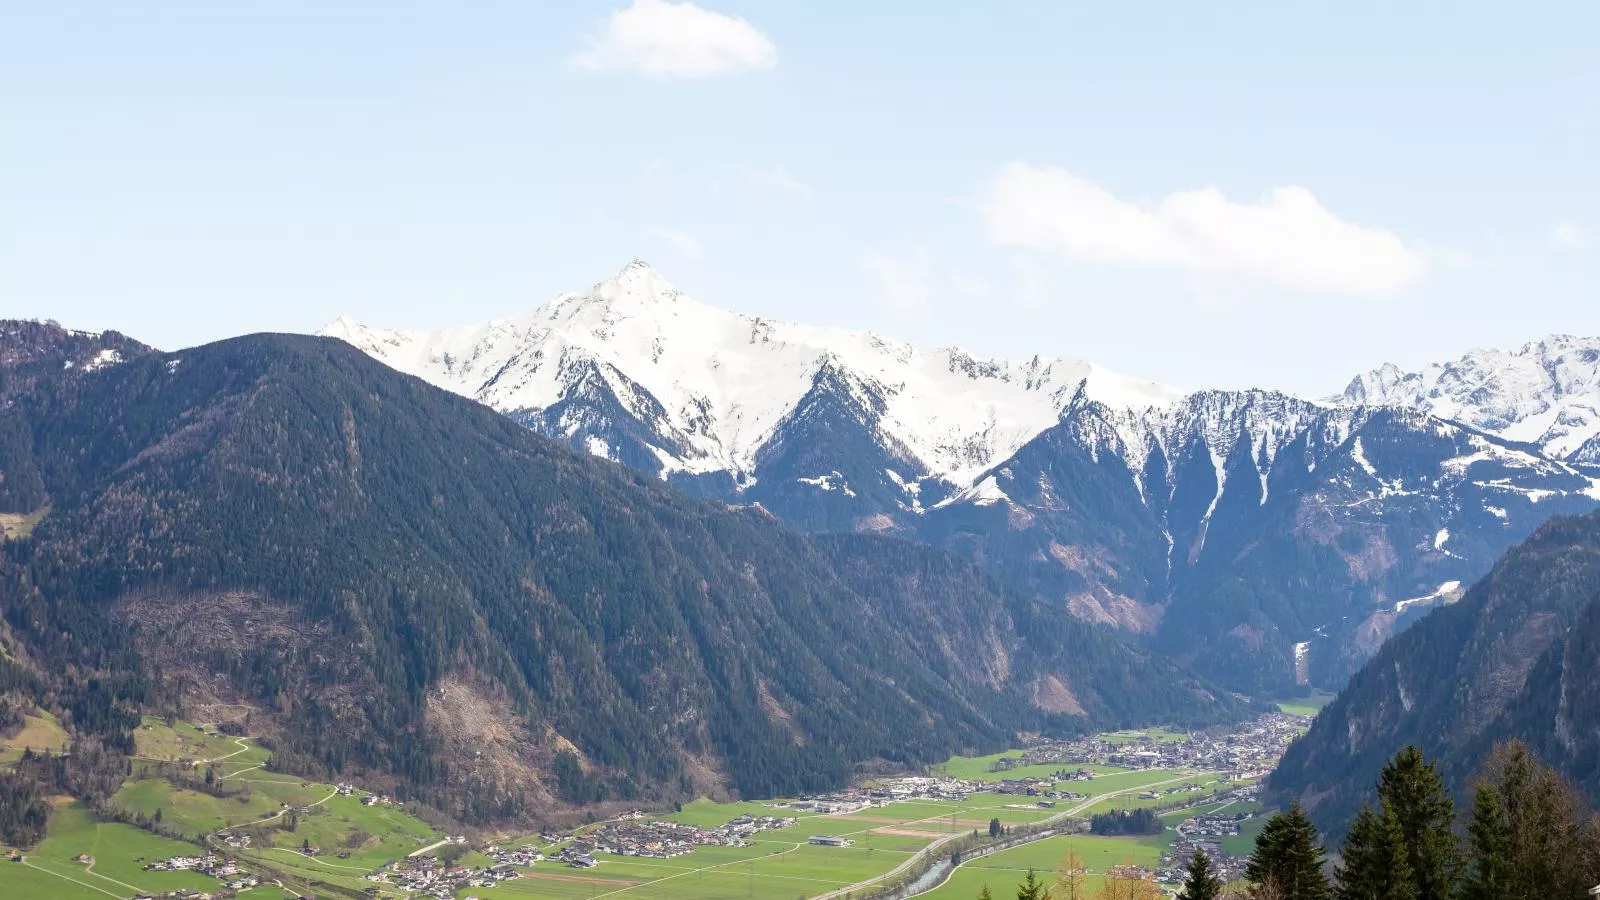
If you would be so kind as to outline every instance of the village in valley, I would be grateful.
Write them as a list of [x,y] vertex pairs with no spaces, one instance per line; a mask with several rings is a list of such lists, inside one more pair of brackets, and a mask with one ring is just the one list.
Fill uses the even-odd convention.
[[[181,723],[148,722],[139,732],[146,764],[115,797],[130,824],[95,822],[84,813],[57,816],[92,830],[94,842],[67,836],[11,858],[46,884],[92,883],[98,896],[277,898],[303,896],[562,899],[600,893],[621,898],[862,897],[947,858],[954,848],[981,848],[919,897],[968,900],[982,884],[1006,885],[1019,870],[1055,871],[1066,853],[1080,854],[1088,881],[1119,874],[1171,886],[1196,850],[1205,850],[1226,878],[1239,875],[1260,820],[1256,786],[1309,721],[1303,711],[1269,713],[1234,729],[1189,733],[1158,728],[1122,731],[1066,740],[1033,740],[1019,750],[982,757],[957,757],[923,772],[864,779],[847,788],[798,798],[720,803],[702,800],[665,814],[635,810],[598,822],[519,837],[452,833],[418,818],[422,810],[352,783],[320,784],[269,771],[270,754],[247,739]],[[171,778],[174,759],[211,779]],[[1107,829],[1138,819],[1141,833]],[[115,846],[129,847],[128,859],[112,858]],[[198,843],[177,839],[199,832]]]

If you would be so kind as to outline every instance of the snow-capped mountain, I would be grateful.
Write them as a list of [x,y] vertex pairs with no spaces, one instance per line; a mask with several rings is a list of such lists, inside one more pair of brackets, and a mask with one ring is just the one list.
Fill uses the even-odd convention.
[[1083,360],[1034,358],[1021,363],[976,359],[956,349],[926,351],[868,333],[776,322],[719,310],[689,298],[641,261],[585,292],[565,294],[529,314],[460,330],[428,334],[373,329],[341,318],[320,333],[348,341],[393,367],[525,419],[560,408],[564,415],[543,425],[568,440],[585,433],[585,444],[599,455],[618,456],[608,437],[595,431],[585,412],[561,406],[576,393],[600,390],[649,427],[648,449],[664,473],[727,473],[739,484],[750,483],[762,454],[818,385],[831,380],[873,412],[883,441],[893,446],[915,473],[966,488],[987,468],[1057,421],[1066,405],[1082,395],[1119,408],[1168,403],[1182,395],[1170,387],[1128,379]]
[[1507,440],[1539,445],[1547,455],[1576,462],[1600,464],[1600,339],[1554,335],[1512,351],[1476,348],[1453,362],[1431,365],[1418,372],[1405,372],[1391,363],[1353,379],[1338,400],[1349,404],[1406,406],[1461,423]]
[[406,372],[499,409],[532,429],[669,481],[702,497],[760,505],[799,529],[880,531],[949,548],[981,563],[1015,587],[1091,619],[1147,633],[1156,645],[1241,689],[1268,692],[1302,679],[1334,687],[1397,626],[1456,596],[1444,585],[1475,580],[1509,547],[1554,513],[1588,511],[1600,500],[1600,480],[1584,467],[1582,411],[1593,409],[1594,364],[1576,339],[1555,339],[1517,354],[1480,354],[1429,375],[1375,372],[1332,401],[1313,402],[1270,391],[1181,391],[1119,375],[1084,360],[1036,357],[1022,363],[977,359],[957,349],[923,350],[872,334],[775,322],[719,310],[694,301],[637,261],[588,291],[563,295],[524,316],[433,334],[381,330],[340,319],[324,330]]

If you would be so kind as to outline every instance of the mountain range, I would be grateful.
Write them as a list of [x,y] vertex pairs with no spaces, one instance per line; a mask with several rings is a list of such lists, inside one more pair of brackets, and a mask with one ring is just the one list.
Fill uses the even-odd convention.
[[756,506],[695,499],[661,481],[537,435],[494,411],[386,367],[341,341],[301,335],[253,335],[165,354],[115,333],[87,334],[40,323],[0,321],[0,689],[23,686],[78,735],[123,745],[138,713],[169,711],[198,721],[243,723],[273,749],[276,768],[308,774],[348,773],[476,822],[581,806],[713,795],[778,796],[838,785],[859,769],[909,767],[1014,745],[1022,733],[1068,733],[1154,721],[1199,725],[1248,715],[1248,705],[1147,649],[1008,588],[975,566],[939,549],[876,534],[799,535]]
[[867,333],[789,324],[717,310],[691,299],[642,262],[584,292],[565,294],[524,316],[441,333],[404,332],[337,320],[321,333],[344,340],[394,368],[483,403],[533,430],[712,500],[758,505],[802,531],[889,534],[953,550],[1033,599],[1142,635],[1142,641],[1234,689],[1254,694],[1339,685],[1390,635],[1431,608],[1453,601],[1505,551],[1554,514],[1587,512],[1600,501],[1600,339],[1553,337],[1510,353],[1480,350],[1416,373],[1388,366],[1357,377],[1336,396],[1311,401],[1268,390],[1190,392],[1123,376],[1085,360],[1037,356],[1022,362],[980,359],[957,349],[925,350]]

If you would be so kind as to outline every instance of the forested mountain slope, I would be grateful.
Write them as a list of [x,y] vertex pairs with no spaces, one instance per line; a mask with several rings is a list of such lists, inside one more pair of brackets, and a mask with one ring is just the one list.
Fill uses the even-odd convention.
[[1593,797],[1600,797],[1600,557],[1600,513],[1584,517],[1554,519],[1513,550],[1457,604],[1431,614],[1384,645],[1318,718],[1309,733],[1291,747],[1269,785],[1280,796],[1301,798],[1326,823],[1344,823],[1388,756],[1412,742],[1441,757],[1443,770],[1459,791],[1495,742],[1516,736],[1576,781]]
[[1073,730],[1138,721],[1206,722],[1240,713],[1239,702],[1102,630],[1003,591],[977,570],[935,549],[872,536],[805,537],[786,530],[764,511],[692,499],[652,478],[539,437],[495,412],[387,368],[338,340],[261,334],[38,379],[8,401],[8,445],[27,450],[4,473],[32,466],[45,492],[27,512],[47,511],[29,536],[6,540],[0,596],[18,654],[56,680],[118,675],[116,709],[170,697],[209,720],[245,715],[277,741],[281,757],[336,769],[394,773],[401,786],[473,819],[514,814],[542,804],[730,790],[756,795],[820,788],[877,759],[907,765],[1011,742],[1019,730]]

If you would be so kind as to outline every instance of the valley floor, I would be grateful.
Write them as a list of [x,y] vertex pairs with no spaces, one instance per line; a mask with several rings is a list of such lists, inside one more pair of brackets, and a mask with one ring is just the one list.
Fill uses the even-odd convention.
[[[791,809],[782,801],[726,803],[697,802],[661,819],[712,830],[744,815],[793,817],[793,825],[755,832],[743,846],[702,846],[672,859],[598,854],[588,869],[545,858],[492,885],[459,883],[456,898],[671,900],[787,900],[860,895],[956,838],[987,832],[993,819],[1010,828],[1084,817],[1114,809],[1160,806],[1165,830],[1157,835],[1117,837],[1061,834],[971,860],[925,896],[939,900],[976,897],[982,886],[1004,897],[1031,867],[1049,879],[1069,848],[1081,857],[1092,888],[1113,865],[1156,868],[1175,835],[1170,826],[1202,812],[1252,813],[1258,809],[1251,800],[1213,800],[1217,794],[1249,787],[1259,773],[1228,778],[1205,766],[1134,768],[1097,763],[1025,765],[1012,753],[950,760],[930,774],[962,779],[980,788],[961,799],[890,800],[837,810]],[[230,877],[146,868],[162,860],[213,853],[260,877],[262,885],[236,895],[251,900],[296,896],[419,896],[401,888],[395,862],[443,851],[458,844],[398,804],[348,785],[321,784],[265,770],[269,753],[248,739],[216,734],[185,723],[148,719],[139,730],[135,772],[112,800],[128,816],[154,822],[184,841],[125,824],[97,821],[85,807],[61,798],[46,839],[15,862],[0,861],[0,898],[123,898],[182,890],[217,891]],[[1187,735],[1153,729],[1101,735],[1105,747],[1153,754]],[[1051,780],[1060,769],[1093,771],[1093,779],[1057,782],[1062,799],[1047,801],[1016,792],[1025,778]],[[553,838],[501,842],[502,848],[530,846],[548,858],[598,825]],[[1224,838],[1224,851],[1245,855],[1262,820],[1247,819],[1239,836]],[[479,850],[457,847],[458,864],[484,875],[495,861]],[[848,846],[818,846],[811,838],[838,838]],[[30,733],[55,739],[47,722]],[[387,880],[375,883],[368,875],[387,868]],[[1308,706],[1285,709],[1296,716],[1312,712]]]

